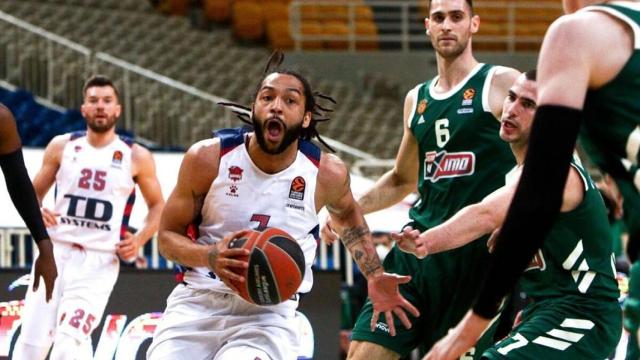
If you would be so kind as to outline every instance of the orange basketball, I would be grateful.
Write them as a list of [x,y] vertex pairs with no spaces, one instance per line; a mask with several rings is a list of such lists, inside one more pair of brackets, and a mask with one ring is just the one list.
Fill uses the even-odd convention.
[[233,282],[234,286],[239,290],[239,295],[247,301],[259,305],[274,305],[289,299],[296,293],[304,277],[305,267],[304,253],[296,241],[286,231],[276,228],[268,228],[263,231],[251,231],[239,238],[230,241],[229,248],[244,248],[249,250],[248,260],[249,266],[242,274],[245,278],[245,283]]

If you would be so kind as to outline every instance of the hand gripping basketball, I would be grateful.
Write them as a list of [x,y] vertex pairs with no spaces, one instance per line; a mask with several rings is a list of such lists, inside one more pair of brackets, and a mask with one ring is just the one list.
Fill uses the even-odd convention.
[[305,261],[304,254],[296,240],[283,230],[276,228],[268,228],[263,231],[248,231],[232,240],[229,244],[229,249],[247,249],[247,255],[237,259],[249,262],[247,268],[234,268],[242,272],[236,272],[244,278],[244,283],[233,280],[229,281],[240,297],[247,301],[259,305],[274,305],[290,299],[297,291],[302,281],[305,271]]
[[233,233],[226,236],[220,241],[212,245],[207,255],[207,260],[209,267],[216,275],[222,281],[234,291],[238,291],[231,282],[232,280],[236,283],[241,283],[245,281],[244,277],[241,274],[248,265],[246,259],[249,254],[248,250],[240,248],[229,248],[229,243],[233,240],[246,234],[251,232],[251,230],[245,230]]

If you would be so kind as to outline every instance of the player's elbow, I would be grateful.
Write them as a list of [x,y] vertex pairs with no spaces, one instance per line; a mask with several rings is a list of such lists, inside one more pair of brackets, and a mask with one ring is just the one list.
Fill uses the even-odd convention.
[[403,171],[396,167],[390,171],[389,174],[391,181],[395,187],[403,189],[407,194],[410,193],[416,189],[418,181],[417,177],[408,171]]
[[496,209],[480,204],[472,205],[476,208],[474,212],[474,218],[477,225],[478,233],[479,236],[493,232],[495,230],[501,226],[503,219],[497,214]]
[[161,229],[158,233],[157,239],[158,241],[158,250],[161,255],[167,259],[173,260],[171,243],[169,231]]

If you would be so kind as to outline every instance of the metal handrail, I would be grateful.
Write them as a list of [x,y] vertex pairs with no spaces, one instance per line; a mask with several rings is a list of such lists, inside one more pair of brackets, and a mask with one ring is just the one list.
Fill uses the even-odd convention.
[[[305,41],[347,41],[349,51],[355,51],[357,42],[376,41],[380,43],[399,43],[402,51],[409,51],[411,43],[420,43],[425,41],[425,34],[411,34],[410,30],[420,27],[414,20],[424,14],[419,10],[424,6],[415,1],[395,1],[373,0],[365,3],[356,1],[333,1],[295,0],[290,3],[290,30],[296,51],[303,49]],[[522,43],[540,43],[544,36],[516,35],[516,25],[518,21],[515,10],[522,9],[547,9],[556,10],[560,13],[562,8],[559,3],[521,2],[511,2],[491,1],[489,2],[480,2],[474,5],[475,12],[485,9],[503,8],[507,9],[505,22],[506,26],[504,35],[492,35],[474,34],[474,42],[499,43],[505,43],[508,52],[512,53],[516,51],[516,45]],[[316,20],[346,20],[348,31],[346,35],[334,34],[303,34],[302,29],[303,18],[302,9],[306,6],[325,8],[338,6],[347,8],[347,17],[332,17],[326,14],[321,15]],[[397,34],[384,34],[370,35],[360,35],[355,33],[355,9],[361,6],[370,6],[376,14],[376,18],[380,20],[398,20],[390,24],[387,22],[377,23],[378,29],[395,30]],[[392,15],[384,14],[382,9],[396,8],[397,12]],[[482,15],[480,29],[482,31]]]
[[208,93],[194,87],[160,74],[153,71],[128,62],[103,52],[96,52],[94,58],[95,58],[120,67],[129,71],[153,80],[155,80],[173,88],[203,99],[211,102],[215,104],[219,102],[230,102],[230,100]]
[[92,51],[88,48],[61,36],[57,35],[39,27],[19,19],[5,12],[0,11],[0,20],[3,20],[28,31],[46,38],[59,44],[81,53],[87,56],[91,55]]

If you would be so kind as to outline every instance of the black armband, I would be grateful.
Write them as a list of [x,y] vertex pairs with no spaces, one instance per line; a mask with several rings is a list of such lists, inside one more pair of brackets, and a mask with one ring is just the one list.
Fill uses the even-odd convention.
[[7,154],[0,155],[0,167],[4,175],[8,192],[15,207],[29,229],[33,238],[37,242],[49,238],[42,217],[39,204],[34,191],[32,184],[25,167],[21,148],[15,151]]
[[562,106],[546,105],[538,107],[532,126],[527,156],[517,189],[496,243],[484,284],[473,309],[476,314],[485,318],[493,318],[497,313],[503,298],[509,293],[537,250],[541,247],[560,210],[566,181],[568,175],[582,116],[582,111]]

